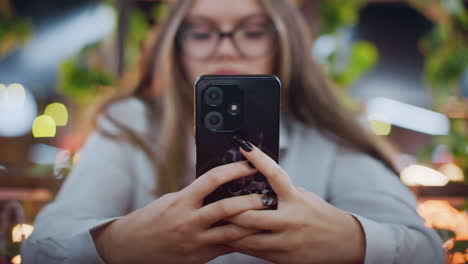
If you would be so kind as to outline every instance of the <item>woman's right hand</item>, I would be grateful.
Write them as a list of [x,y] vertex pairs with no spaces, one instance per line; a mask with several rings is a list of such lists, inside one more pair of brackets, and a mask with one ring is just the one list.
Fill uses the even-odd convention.
[[99,254],[104,261],[109,264],[124,263],[204,263],[218,256],[233,252],[232,249],[220,244],[240,239],[246,236],[257,232],[257,230],[243,228],[233,224],[211,227],[211,225],[221,220],[241,213],[248,210],[255,210],[264,208],[261,195],[253,194],[228,198],[207,205],[202,207],[203,199],[219,186],[232,180],[254,174],[256,170],[249,167],[245,161],[241,161],[214,168],[207,172],[181,191],[164,195],[146,206],[131,213],[95,231],[93,237]]

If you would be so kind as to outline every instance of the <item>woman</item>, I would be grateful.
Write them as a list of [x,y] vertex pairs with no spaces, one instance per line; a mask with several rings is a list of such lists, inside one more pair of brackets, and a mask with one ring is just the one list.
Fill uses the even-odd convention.
[[[105,109],[106,116],[98,122],[99,131],[91,135],[81,152],[81,159],[63,185],[55,201],[46,207],[37,218],[34,232],[24,244],[22,253],[26,263],[326,263],[440,263],[444,260],[441,242],[433,231],[425,227],[415,211],[415,199],[394,173],[389,162],[376,142],[338,102],[329,83],[309,55],[311,40],[305,23],[293,5],[286,0],[198,0],[192,1],[176,0],[171,3],[168,15],[148,53],[143,58],[141,79],[137,88],[128,96],[114,100]],[[280,145],[280,166],[249,142],[241,142],[241,153],[256,166],[252,169],[243,161],[217,167],[198,178],[194,178],[193,109],[193,83],[198,75],[209,74],[277,74],[283,82],[283,102]],[[278,196],[278,210],[260,210],[273,201],[255,194],[225,199],[202,207],[202,199],[223,183],[252,174],[258,170],[265,175]],[[229,225],[210,227],[223,218]]]

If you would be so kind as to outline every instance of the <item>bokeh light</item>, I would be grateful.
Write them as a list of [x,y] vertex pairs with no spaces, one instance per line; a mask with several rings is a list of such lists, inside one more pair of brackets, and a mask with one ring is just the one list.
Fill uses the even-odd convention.
[[391,131],[391,124],[377,120],[375,120],[369,119],[369,123],[370,121],[372,131],[377,135],[389,135]]
[[46,115],[42,115],[37,117],[34,121],[32,130],[33,136],[37,138],[42,137],[54,137],[56,133],[56,126],[54,121],[50,116]]
[[0,86],[0,136],[7,137],[17,137],[22,136],[30,131],[34,119],[37,115],[37,106],[34,98],[30,92],[18,84],[14,84],[7,87],[1,83]]
[[44,115],[47,115],[54,119],[56,127],[57,126],[64,126],[67,124],[68,118],[68,113],[67,109],[64,104],[58,103],[52,103],[47,106],[44,112]]
[[24,106],[26,94],[24,87],[20,84],[16,83],[12,84],[10,84],[6,89],[6,102],[7,106],[13,107],[16,108],[20,108]]
[[26,224],[18,224],[14,226],[12,230],[12,238],[13,242],[21,242],[28,238],[34,230],[33,226]]
[[460,182],[464,181],[464,175],[463,171],[460,167],[453,163],[448,163],[443,165],[437,170],[443,174],[447,176],[450,181],[453,181]]
[[431,168],[420,165],[411,165],[403,170],[400,175],[402,181],[408,186],[445,186],[449,181],[448,177],[438,171]]
[[454,220],[458,217],[459,211],[455,208],[450,205],[447,201],[434,200],[430,200],[422,203],[418,205],[417,210],[418,214],[425,220],[425,226],[432,228],[446,229],[453,230],[455,226]]
[[21,256],[19,255],[17,255],[11,259],[11,263],[14,264],[21,264],[22,262]]

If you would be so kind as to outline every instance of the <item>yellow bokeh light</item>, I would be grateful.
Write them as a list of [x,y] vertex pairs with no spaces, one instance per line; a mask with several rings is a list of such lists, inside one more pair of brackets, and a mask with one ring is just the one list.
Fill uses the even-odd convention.
[[370,119],[369,121],[371,125],[372,131],[377,135],[389,135],[391,131],[391,124],[376,120],[374,120]]
[[454,220],[458,218],[459,214],[458,210],[450,205],[447,201],[435,200],[428,200],[418,205],[417,210],[418,214],[425,220],[425,225],[431,228],[437,228],[453,230],[455,229],[455,224]]
[[[468,239],[468,214],[465,212],[460,212],[447,201],[435,200],[428,200],[418,205],[417,210],[418,214],[425,220],[425,225],[430,228],[447,229],[453,231],[457,240],[464,240]],[[451,245],[444,245],[449,247]]]
[[19,255],[17,255],[11,259],[11,263],[14,264],[20,264],[22,263],[21,256]]
[[455,222],[455,226],[456,238],[459,239],[468,240],[468,213],[465,212],[465,211],[461,211]]
[[42,137],[54,137],[56,133],[56,126],[54,120],[50,116],[46,115],[42,115],[37,117],[34,121],[32,130],[33,136],[37,138]]
[[33,231],[33,226],[26,224],[18,224],[14,226],[12,230],[12,239],[15,243],[24,241]]
[[431,168],[420,165],[411,165],[403,170],[400,175],[401,180],[408,186],[445,186],[449,181],[448,177],[438,171]]
[[455,252],[453,255],[453,257],[450,263],[466,263],[468,260],[468,253],[465,254],[460,252]]
[[64,126],[67,124],[68,118],[68,112],[64,104],[58,103],[52,103],[47,106],[43,114],[49,116],[54,119],[56,127],[57,126]]
[[443,164],[439,169],[440,170],[438,171],[447,176],[450,181],[454,181],[459,182],[464,181],[464,174],[462,169],[455,164],[453,163]]
[[24,106],[25,99],[26,93],[24,88],[21,84],[15,83],[14,84],[10,84],[6,89],[6,104],[11,107],[14,107],[19,108]]

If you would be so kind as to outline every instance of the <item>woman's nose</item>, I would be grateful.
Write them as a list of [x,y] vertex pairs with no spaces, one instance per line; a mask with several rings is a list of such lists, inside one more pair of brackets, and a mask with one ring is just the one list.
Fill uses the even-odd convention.
[[233,41],[233,39],[228,37],[223,37],[220,41],[219,45],[216,51],[215,57],[223,57],[236,58],[241,57],[241,55]]

